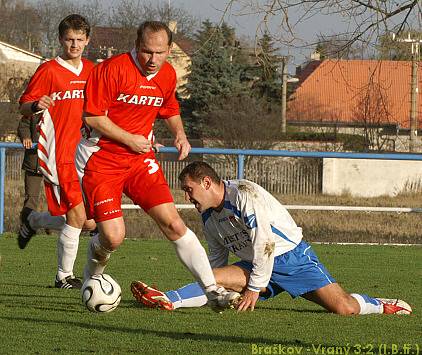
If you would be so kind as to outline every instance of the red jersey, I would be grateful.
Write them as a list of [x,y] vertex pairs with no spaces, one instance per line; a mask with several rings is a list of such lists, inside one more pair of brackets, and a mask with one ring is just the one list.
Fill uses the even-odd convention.
[[[44,95],[48,95],[54,100],[54,104],[44,111],[39,125],[40,133],[38,145],[38,153],[40,169],[47,181],[55,186],[54,192],[59,203],[61,199],[58,187],[61,182],[74,179],[67,173],[69,169],[65,170],[57,168],[66,164],[74,164],[76,146],[80,140],[81,134],[82,118],[85,83],[94,64],[88,60],[82,59],[78,69],[72,66],[59,57],[40,65],[32,77],[24,93],[20,99],[20,104],[38,100]],[[63,170],[66,174],[59,174]]]
[[80,138],[80,131],[82,124],[82,116],[85,84],[90,72],[95,65],[91,62],[82,58],[79,68],[75,68],[59,57],[55,59],[47,62],[40,65],[32,77],[25,91],[20,99],[20,104],[38,100],[44,95],[52,97],[55,105],[51,105],[44,113],[43,118],[43,123],[44,127],[42,134],[49,140],[54,140],[54,144],[46,144],[50,147],[55,146],[55,156],[56,164],[74,162],[74,157],[76,146],[79,142]]
[[[153,141],[153,125],[157,117],[165,119],[180,114],[179,105],[175,95],[176,89],[176,74],[174,68],[166,61],[157,73],[145,76],[136,57],[136,53],[134,49],[132,52],[115,56],[98,65],[92,72],[88,79],[85,90],[85,102],[84,111],[87,116],[107,116],[110,120],[121,128],[130,133],[142,135]],[[125,145],[102,136],[99,132],[85,125],[84,130],[84,135],[90,146],[95,145],[102,149],[115,153],[126,154],[136,154]]]

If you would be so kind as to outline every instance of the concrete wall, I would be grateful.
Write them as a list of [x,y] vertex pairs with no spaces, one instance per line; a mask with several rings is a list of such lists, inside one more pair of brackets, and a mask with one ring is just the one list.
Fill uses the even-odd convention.
[[420,190],[422,186],[422,161],[405,161],[383,160],[357,159],[343,159],[323,158],[323,178],[322,189],[325,194],[339,195],[345,193],[349,193],[353,196],[366,197],[373,197],[385,195],[394,196],[401,192]]

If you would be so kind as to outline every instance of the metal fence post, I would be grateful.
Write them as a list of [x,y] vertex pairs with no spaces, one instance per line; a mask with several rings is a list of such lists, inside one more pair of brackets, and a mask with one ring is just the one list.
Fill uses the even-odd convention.
[[241,154],[238,154],[238,158],[237,173],[237,179],[243,179],[244,177],[244,163],[245,155]]

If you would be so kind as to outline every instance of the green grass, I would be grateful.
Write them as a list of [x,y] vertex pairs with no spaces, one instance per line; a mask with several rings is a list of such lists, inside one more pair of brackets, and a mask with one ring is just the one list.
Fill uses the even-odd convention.
[[[349,291],[367,293],[373,296],[400,297],[412,304],[415,313],[410,316],[395,316],[377,315],[346,317],[329,314],[316,305],[301,299],[295,300],[284,294],[265,302],[260,302],[256,311],[239,314],[232,310],[217,315],[206,307],[166,312],[143,308],[133,301],[129,288],[130,280],[139,279],[165,289],[179,287],[191,280],[190,275],[177,260],[173,249],[168,242],[161,240],[128,240],[113,254],[107,270],[122,286],[122,300],[120,306],[109,314],[92,314],[81,304],[79,292],[52,288],[56,264],[56,236],[36,236],[24,251],[18,250],[15,238],[11,235],[0,236],[0,354],[35,353],[39,354],[68,353],[124,354],[129,353],[151,354],[172,353],[186,354],[195,353],[218,354],[251,354],[254,344],[261,347],[262,355],[274,345],[303,347],[302,354],[314,354],[313,346],[344,346],[357,344],[375,348],[384,343],[388,348],[409,343],[414,347],[422,344],[421,313],[422,295],[422,247],[356,246],[315,245],[316,252],[337,280]],[[83,237],[75,270],[81,272],[85,258],[87,239]]]

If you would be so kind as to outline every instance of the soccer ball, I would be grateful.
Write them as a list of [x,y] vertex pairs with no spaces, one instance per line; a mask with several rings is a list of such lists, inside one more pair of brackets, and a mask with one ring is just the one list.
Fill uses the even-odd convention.
[[121,289],[118,283],[108,274],[101,274],[99,275],[93,275],[88,279],[84,283],[81,290],[82,294],[82,301],[90,311],[104,313],[113,311],[119,304],[121,299]]

